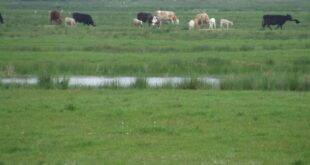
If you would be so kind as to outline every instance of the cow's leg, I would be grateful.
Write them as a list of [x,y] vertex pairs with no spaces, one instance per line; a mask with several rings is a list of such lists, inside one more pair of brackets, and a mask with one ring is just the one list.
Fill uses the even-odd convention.
[[272,30],[271,26],[269,25],[267,25],[270,30]]
[[264,31],[265,30],[266,24],[264,23],[262,23],[262,27]]

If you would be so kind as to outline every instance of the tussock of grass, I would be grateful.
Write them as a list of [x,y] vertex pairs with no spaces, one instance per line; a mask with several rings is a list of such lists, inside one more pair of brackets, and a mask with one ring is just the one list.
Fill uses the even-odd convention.
[[137,78],[135,82],[135,83],[130,86],[131,88],[144,89],[148,87],[147,82],[145,78],[140,78],[142,77],[138,78]]

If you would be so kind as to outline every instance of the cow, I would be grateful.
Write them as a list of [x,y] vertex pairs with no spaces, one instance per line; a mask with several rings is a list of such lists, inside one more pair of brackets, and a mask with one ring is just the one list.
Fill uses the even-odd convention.
[[208,28],[209,26],[210,28],[210,22],[209,17],[207,13],[203,12],[204,13],[200,13],[196,15],[196,19],[197,19],[199,25],[203,25],[206,24]]
[[188,23],[189,29],[190,30],[196,29],[200,27],[200,23],[198,19],[195,18],[194,20],[190,20]]
[[75,27],[76,26],[76,22],[73,18],[67,17],[65,17],[65,25],[68,27]]
[[188,23],[189,30],[195,29],[195,21],[194,20],[190,20]]
[[209,29],[216,29],[216,19],[215,18],[211,18],[209,24]]
[[0,23],[3,24],[4,23],[3,18],[0,12]]
[[161,23],[158,18],[157,16],[153,16],[152,19],[151,23],[152,21],[152,26],[155,27],[160,28]]
[[175,12],[171,11],[162,11],[158,10],[157,12],[156,10],[156,15],[160,22],[160,23],[164,21],[168,21],[172,23],[173,24],[179,24],[179,20],[176,15]]
[[232,27],[233,23],[233,22],[226,19],[221,19],[220,22],[220,26],[222,30],[226,27],[226,29],[229,29],[230,24]]
[[300,22],[300,21],[296,19],[292,19],[291,15],[287,14],[288,15],[264,15],[263,17],[262,26],[264,30],[266,25],[267,27],[268,25],[268,27],[271,31],[273,29],[269,26],[271,25],[277,25],[276,29],[278,29],[280,27],[282,31],[282,26],[284,25],[286,21],[295,21],[295,23],[299,24]]
[[61,16],[60,12],[56,10],[52,11],[50,13],[50,18],[51,24],[61,25],[60,24],[62,23]]
[[133,26],[136,27],[142,27],[143,22],[142,21],[137,19],[138,18],[134,18],[132,24],[133,22]]
[[94,22],[91,16],[87,14],[82,13],[74,12],[72,15],[75,21],[78,22],[82,23],[86,25],[89,25],[96,26],[94,23]]
[[148,23],[149,27],[152,23],[153,17],[154,17],[151,13],[143,12],[139,12],[137,15],[137,19],[140,20],[145,23]]

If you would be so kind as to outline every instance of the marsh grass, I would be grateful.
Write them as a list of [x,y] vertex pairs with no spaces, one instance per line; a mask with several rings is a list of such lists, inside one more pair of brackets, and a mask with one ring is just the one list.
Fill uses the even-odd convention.
[[209,89],[214,88],[211,85],[198,78],[191,77],[193,78],[186,79],[182,81],[182,82],[175,85],[175,88],[180,89],[193,89],[191,90],[200,89]]
[[147,82],[145,78],[140,77],[136,79],[135,83],[134,83],[129,87],[131,88],[144,89],[148,88]]
[[[51,74],[47,72],[43,72],[45,73],[39,75],[38,78],[38,82],[37,86],[40,88],[49,89],[57,88],[58,89],[68,89],[69,85],[69,79],[64,76],[65,77],[58,77],[56,78]],[[27,84],[26,85],[27,87]]]
[[38,81],[38,86],[41,88],[47,89],[51,89],[54,88],[54,84],[55,85],[53,81],[52,75],[46,72],[44,74],[43,72],[40,76],[39,74]]
[[233,75],[225,76],[221,81],[220,85],[220,89],[225,90],[279,90],[302,91],[309,91],[310,80],[308,75],[292,73],[266,73],[264,74],[259,74],[237,75]]

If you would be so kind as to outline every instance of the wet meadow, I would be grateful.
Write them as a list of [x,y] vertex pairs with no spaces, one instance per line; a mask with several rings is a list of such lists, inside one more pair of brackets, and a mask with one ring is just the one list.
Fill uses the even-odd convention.
[[[0,84],[0,165],[13,164],[182,164],[278,164],[301,165],[310,163],[310,145],[309,141],[310,115],[309,93],[310,87],[310,2],[306,0],[291,1],[285,0],[281,3],[275,0],[207,0],[125,0],[121,1],[95,0],[86,1],[78,0],[49,1],[33,0],[0,0],[0,11],[5,23],[0,25],[0,78],[29,77],[38,76],[39,82],[37,86],[27,86],[12,84]],[[129,89],[114,87],[69,87],[66,81],[55,84],[52,80],[56,76],[104,76],[113,77],[132,76],[140,78]],[[139,11],[155,12],[157,10],[174,10],[180,20],[179,26],[166,23],[157,29],[144,24],[142,28],[132,27],[132,20]],[[62,17],[71,17],[71,13],[77,11],[90,14],[97,26],[91,27],[80,24],[72,28],[61,25],[55,26],[50,24],[49,11],[54,9],[63,10]],[[261,23],[263,14],[290,14],[302,23],[286,22],[283,30],[262,29]],[[182,86],[176,87],[151,88],[145,85],[144,77],[191,77],[191,81],[184,82]],[[217,20],[217,30],[204,29],[189,31],[187,22],[200,12],[206,12]],[[197,81],[197,77],[213,77],[220,80],[219,87],[213,88]],[[221,18],[232,20],[235,24],[228,30],[221,30],[218,23]]]

